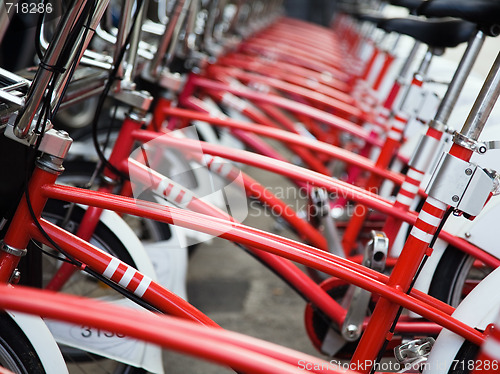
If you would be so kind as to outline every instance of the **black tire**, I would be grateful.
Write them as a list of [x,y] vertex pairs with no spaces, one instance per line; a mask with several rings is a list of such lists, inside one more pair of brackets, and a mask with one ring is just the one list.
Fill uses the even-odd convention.
[[453,362],[453,365],[448,372],[448,374],[468,374],[472,371],[469,369],[469,364],[474,362],[479,352],[479,346],[475,345],[471,342],[465,341],[462,345],[455,358]]
[[466,282],[468,280],[480,281],[490,273],[492,269],[487,267],[479,269],[473,267],[474,258],[459,250],[453,247],[449,246],[443,254],[439,262],[429,288],[429,294],[434,297],[456,308],[463,298]]
[[0,315],[0,366],[9,370],[16,374],[42,374],[46,372],[36,352],[28,339],[24,333],[8,314],[2,312]]
[[[103,369],[103,373],[123,373],[134,374],[145,373],[143,369],[137,368],[117,362],[77,349],[65,346],[60,347],[70,372],[81,373],[99,373],[99,369]],[[75,272],[63,288],[62,292],[88,297],[97,298],[105,297],[108,301],[110,297],[119,298],[116,292],[105,286],[99,281],[83,272]],[[73,232],[78,229],[78,225],[84,214],[84,209],[78,206],[72,206],[68,214],[69,204],[60,201],[48,200],[43,214],[44,218]],[[110,228],[101,222],[99,222],[90,241],[94,245],[134,267],[136,266],[127,249]],[[43,285],[44,287],[59,265],[58,261],[47,256],[43,257]]]

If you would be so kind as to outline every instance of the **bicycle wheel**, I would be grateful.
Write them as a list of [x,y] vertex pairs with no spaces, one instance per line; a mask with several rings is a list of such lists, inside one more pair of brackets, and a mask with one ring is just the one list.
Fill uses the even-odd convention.
[[[474,258],[452,246],[448,246],[441,258],[439,262],[429,288],[429,294],[446,303],[455,307],[459,304],[466,295],[471,291],[475,284],[487,276],[492,269],[486,266],[480,267],[474,267]],[[466,374],[470,373],[469,367],[468,363],[473,362],[479,351],[479,347],[465,340],[453,361],[454,364],[447,373],[452,374]]]
[[16,374],[32,374],[45,373],[43,366],[36,352],[26,336],[8,314],[4,313],[0,313],[0,366],[9,370]]
[[476,284],[487,276],[493,270],[486,266],[473,266],[474,262],[473,257],[449,245],[444,252],[438,264],[429,288],[429,294],[434,297],[452,306],[456,307],[461,301],[472,289]]
[[[115,361],[106,358],[77,348],[61,345],[61,350],[68,366],[69,372],[82,373],[144,373],[144,370]],[[121,298],[111,289],[96,279],[83,272],[78,271],[74,273],[61,290],[63,292],[93,298],[104,298],[108,300],[117,300]],[[49,200],[43,214],[44,218],[72,232],[76,232],[78,225],[84,214],[84,209],[78,206],[74,206],[68,211],[68,204],[59,201]],[[130,265],[136,267],[134,262],[123,243],[119,240],[110,228],[101,222],[99,222],[91,239],[90,243],[104,251],[120,259]],[[44,256],[42,264],[43,270],[42,287],[46,285],[62,263],[49,256]]]

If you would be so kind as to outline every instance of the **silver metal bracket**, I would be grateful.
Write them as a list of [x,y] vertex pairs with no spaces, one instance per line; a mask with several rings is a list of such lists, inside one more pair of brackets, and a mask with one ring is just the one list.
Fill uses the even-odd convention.
[[322,228],[322,232],[327,241],[329,252],[340,257],[346,257],[341,243],[340,234],[339,234],[333,218],[331,214],[330,201],[327,191],[322,188],[314,188],[311,192],[311,201],[314,208],[313,214],[315,214]]
[[148,91],[136,91],[134,88],[136,87],[127,87],[117,86],[112,92],[112,97],[117,100],[138,110],[144,111],[144,112],[148,111],[153,100],[153,98]]
[[489,149],[496,149],[500,148],[500,141],[496,141],[480,142],[467,137],[458,132],[454,132],[453,141],[454,143],[472,151],[476,152],[480,154],[484,154]]
[[[487,150],[500,149],[500,140],[495,140],[497,141],[487,141],[480,143],[479,142],[480,146],[478,150],[479,153],[485,153]],[[486,149],[483,151],[481,150]]]
[[475,164],[464,161],[447,153],[443,153],[432,176],[426,191],[428,195],[467,214],[471,216],[476,216],[482,209],[490,194],[494,189],[494,184],[490,174]]
[[[356,341],[361,335],[362,329],[362,325],[364,321],[371,297],[371,292],[358,287],[350,286],[347,292],[343,302],[349,306],[344,322],[341,329],[342,336],[348,341]],[[389,241],[384,232],[378,231],[371,231],[371,238],[366,247],[363,261],[363,265],[381,273],[385,268],[389,245]]]
[[179,73],[173,73],[166,69],[161,70],[156,76],[152,75],[149,68],[146,67],[141,74],[142,78],[151,82],[159,84],[162,88],[178,93],[182,90],[185,84],[186,80],[186,76]]
[[[18,115],[12,115],[9,119],[9,121],[6,127],[4,132],[5,136],[11,139],[28,147],[30,147],[34,145],[38,139],[39,135],[34,133],[33,131],[30,132],[27,137],[23,138],[19,138],[19,137],[15,135],[14,130],[15,120],[17,116]],[[50,127],[52,126],[50,123]]]
[[63,159],[65,158],[73,141],[67,132],[59,130],[51,129],[44,133],[42,140],[40,144],[39,151],[50,155],[56,157]]
[[404,369],[399,371],[401,373],[408,371],[418,369],[426,361],[429,354],[436,339],[429,337],[420,339],[416,339],[400,345],[394,349],[395,357],[398,363],[404,367]]
[[27,254],[27,250],[25,249],[18,249],[8,245],[3,242],[1,242],[0,245],[0,250],[1,250],[7,253],[18,257],[22,257],[26,255]]

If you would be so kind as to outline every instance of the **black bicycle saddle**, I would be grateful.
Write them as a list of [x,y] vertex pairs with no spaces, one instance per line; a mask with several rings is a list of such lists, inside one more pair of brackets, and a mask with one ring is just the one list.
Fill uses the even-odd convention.
[[500,0],[429,0],[421,3],[417,10],[417,13],[429,17],[454,17],[463,19],[477,24],[481,30],[491,36],[495,36],[500,34]]
[[374,24],[379,27],[383,23],[389,19],[377,12],[369,11],[361,11],[351,14],[351,15],[358,20],[370,22]]
[[393,5],[407,8],[411,11],[414,11],[422,4],[423,0],[390,0],[389,3]]
[[432,47],[443,48],[454,47],[464,42],[468,41],[475,32],[477,28],[475,24],[469,22],[451,18],[439,19],[424,19],[411,16],[407,18],[393,18],[380,22],[379,27],[390,32],[395,32],[408,35]]

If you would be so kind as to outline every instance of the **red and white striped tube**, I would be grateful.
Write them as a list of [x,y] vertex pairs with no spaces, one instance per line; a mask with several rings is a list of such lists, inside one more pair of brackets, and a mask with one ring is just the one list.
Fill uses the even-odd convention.
[[418,216],[417,220],[410,233],[411,236],[429,245],[442,219],[447,208],[447,205],[429,196]]
[[417,194],[422,180],[425,174],[423,171],[410,167],[407,173],[396,198],[395,207],[409,210],[414,199]]
[[400,142],[403,138],[403,134],[407,124],[409,120],[409,116],[402,112],[400,112],[394,116],[390,122],[391,127],[387,134],[388,138],[392,139],[398,142]]

